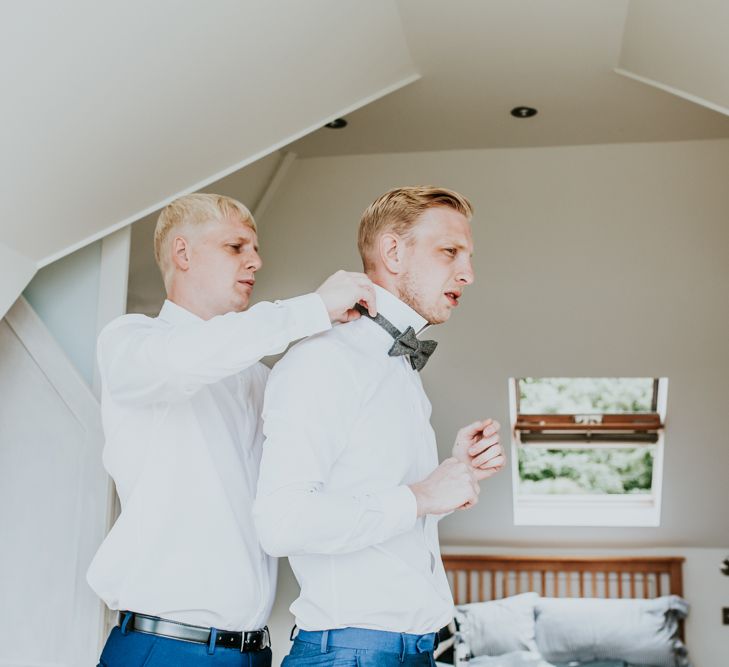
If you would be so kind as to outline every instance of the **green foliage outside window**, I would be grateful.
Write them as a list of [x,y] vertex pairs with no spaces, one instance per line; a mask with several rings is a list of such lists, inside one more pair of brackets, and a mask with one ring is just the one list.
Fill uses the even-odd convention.
[[654,458],[653,447],[618,448],[598,446],[592,449],[549,449],[539,446],[521,446],[519,450],[520,493],[528,494],[650,494]]
[[648,412],[652,411],[653,388],[654,378],[524,378],[519,380],[520,414],[606,414]]

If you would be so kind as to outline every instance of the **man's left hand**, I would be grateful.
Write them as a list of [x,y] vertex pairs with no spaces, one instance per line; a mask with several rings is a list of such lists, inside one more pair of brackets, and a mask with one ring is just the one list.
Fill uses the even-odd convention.
[[500,423],[490,418],[485,420],[475,422],[464,427],[458,431],[453,450],[454,457],[470,466],[477,481],[487,479],[503,468],[506,462],[505,454],[500,442]]

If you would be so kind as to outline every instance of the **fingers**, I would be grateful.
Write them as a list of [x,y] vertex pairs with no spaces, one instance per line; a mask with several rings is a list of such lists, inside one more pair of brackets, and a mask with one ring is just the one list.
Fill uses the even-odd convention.
[[490,470],[496,472],[504,467],[506,462],[506,458],[504,455],[500,455],[487,462],[476,467],[482,470]]
[[500,436],[496,434],[481,440],[469,447],[468,452],[469,456],[476,457],[490,448],[500,443]]
[[354,310],[353,305],[359,303],[366,307],[371,316],[376,316],[376,296],[374,285],[369,277],[362,273],[347,272],[340,270],[329,277],[317,290],[323,301],[332,322],[348,322],[358,318],[359,314],[355,315],[350,311]]
[[457,441],[465,442],[480,439],[482,432],[486,425],[484,421],[477,421],[461,428],[456,435]]
[[476,421],[460,429],[457,434],[457,442],[470,445],[469,454],[473,455],[484,448],[474,449],[484,438],[488,438],[498,434],[500,430],[500,426],[499,422],[489,417],[488,419]]
[[360,312],[354,309],[348,309],[345,313],[341,321],[345,323],[353,321],[361,317]]
[[371,280],[366,274],[350,272],[347,275],[351,282],[355,292],[355,297],[354,302],[358,303],[366,307],[370,316],[374,317],[377,313],[376,304],[376,296],[373,284]]
[[482,467],[486,464],[491,462],[498,457],[504,458],[504,451],[498,440],[489,445],[479,454],[471,460],[471,465],[478,468]]
[[362,291],[362,295],[358,301],[367,308],[368,312],[371,317],[375,317],[377,315],[376,296],[373,283],[371,281],[366,275],[361,274],[363,282],[361,283],[360,287]]
[[495,457],[479,467],[475,467],[473,470],[474,477],[480,482],[494,475],[503,469],[506,464],[506,458],[503,454],[499,456]]

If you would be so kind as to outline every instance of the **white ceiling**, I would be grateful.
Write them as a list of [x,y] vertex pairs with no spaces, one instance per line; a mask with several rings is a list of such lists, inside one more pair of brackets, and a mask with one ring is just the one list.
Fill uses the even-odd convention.
[[[542,146],[681,140],[729,137],[729,117],[617,74],[629,0],[449,0],[397,0],[410,51],[422,79],[347,116],[350,126],[342,130],[321,129],[290,146],[301,157],[327,155],[474,148]],[[679,2],[694,18],[681,46],[683,52],[706,53],[704,36],[721,31],[726,45],[726,26],[712,25],[712,12]],[[540,113],[532,119],[516,120],[508,112],[517,105],[535,106]],[[631,52],[640,47],[631,42]]]
[[[101,3],[93,0],[59,3],[54,0],[36,0],[31,3],[6,3],[0,7],[0,183],[0,259],[0,316],[39,268],[157,209],[179,194],[199,189],[288,144],[301,157],[336,154],[729,138],[729,117],[614,72],[616,67],[640,61],[642,36],[655,22],[634,8],[669,9],[681,0],[522,0],[281,0],[220,0],[205,4],[168,0]],[[710,9],[714,0],[700,0],[680,48],[691,61],[678,84],[691,89],[693,70],[726,42]],[[537,117],[525,120],[512,119],[508,110],[521,103],[539,108]],[[630,35],[624,62],[620,62],[626,15],[642,18]],[[310,131],[339,114],[348,114],[348,129]],[[666,65],[664,39],[655,38],[650,56]],[[726,69],[720,65],[703,84],[721,85]],[[676,35],[675,20],[660,34]]]
[[624,33],[618,71],[637,80],[670,92],[729,116],[729,2],[713,0],[631,0]]

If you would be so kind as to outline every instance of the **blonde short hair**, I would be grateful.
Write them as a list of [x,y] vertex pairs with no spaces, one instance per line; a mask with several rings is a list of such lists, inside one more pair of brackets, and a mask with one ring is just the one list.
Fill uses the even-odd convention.
[[240,221],[248,225],[255,231],[256,227],[253,217],[248,209],[240,202],[230,197],[222,195],[202,193],[197,193],[179,197],[164,208],[161,212],[156,225],[154,236],[154,248],[155,258],[162,274],[166,287],[171,276],[171,266],[168,248],[173,230],[184,227],[199,226],[211,222],[222,222],[230,218]]
[[358,234],[358,247],[365,271],[372,268],[371,254],[378,236],[385,232],[393,232],[407,239],[419,216],[428,209],[439,206],[452,208],[470,220],[473,214],[472,205],[464,196],[452,190],[434,186],[407,186],[393,189],[383,194],[366,209],[361,218]]

